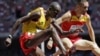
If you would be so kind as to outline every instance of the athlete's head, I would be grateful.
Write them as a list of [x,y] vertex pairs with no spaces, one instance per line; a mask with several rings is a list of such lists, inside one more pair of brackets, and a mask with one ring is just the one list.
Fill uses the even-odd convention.
[[61,7],[60,7],[59,3],[55,2],[52,2],[47,10],[47,13],[46,14],[51,17],[53,18],[56,17],[57,14],[61,11]]
[[84,14],[84,13],[88,11],[89,3],[87,0],[81,0],[77,1],[78,12],[79,11]]

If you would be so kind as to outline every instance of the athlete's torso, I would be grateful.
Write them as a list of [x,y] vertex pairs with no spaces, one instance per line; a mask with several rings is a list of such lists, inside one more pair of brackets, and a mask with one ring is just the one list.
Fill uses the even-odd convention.
[[[86,23],[87,19],[88,19],[86,15],[83,15],[79,18],[76,16],[74,11],[71,11],[71,17],[69,21],[66,21],[62,22],[61,27],[64,31],[68,31],[75,30],[79,28],[82,28],[85,23]],[[74,43],[78,40],[82,38],[79,36],[79,33],[81,32],[75,32],[75,33],[67,35],[65,36],[67,37],[72,41],[70,42]],[[61,36],[62,39],[64,36]]]
[[61,25],[61,26],[64,31],[68,31],[79,28],[83,27],[83,26],[86,22],[88,18],[87,17],[86,15],[83,15],[79,18],[77,17],[74,11],[71,11],[71,19],[68,21],[64,21]]
[[49,24],[50,24],[50,20],[47,21],[45,18],[45,16],[44,9],[41,7],[38,8],[30,12],[30,14],[34,12],[40,11],[40,15],[41,15],[39,20],[36,22],[31,20],[23,23],[22,28],[22,32],[24,33],[25,32],[36,33],[38,28],[40,29],[44,29],[48,28]]

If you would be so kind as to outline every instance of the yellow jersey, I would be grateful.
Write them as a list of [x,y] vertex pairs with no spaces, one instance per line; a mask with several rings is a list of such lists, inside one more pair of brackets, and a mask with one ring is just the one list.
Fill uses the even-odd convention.
[[25,32],[36,33],[38,28],[43,30],[49,27],[50,23],[50,19],[48,20],[45,19],[44,9],[41,7],[38,8],[28,13],[28,15],[32,15],[32,13],[37,12],[39,11],[41,16],[40,15],[40,19],[36,22],[35,22],[31,20],[23,23],[22,28],[22,32],[25,33]]

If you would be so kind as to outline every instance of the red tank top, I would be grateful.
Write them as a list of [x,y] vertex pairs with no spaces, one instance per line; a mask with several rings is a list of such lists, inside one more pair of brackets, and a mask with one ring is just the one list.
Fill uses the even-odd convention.
[[[87,17],[88,16],[84,15],[80,18],[77,17],[75,12],[73,11],[71,11],[71,19],[69,21],[65,21],[61,23],[61,26],[62,30],[67,31],[74,30],[78,28],[79,27],[83,27],[83,26],[87,20]],[[74,43],[82,37],[78,36],[78,34],[74,35],[73,34],[70,34],[66,36],[72,41],[70,42]],[[61,38],[65,37],[61,35]]]
[[85,23],[87,19],[86,15],[83,15],[80,19],[77,17],[75,12],[73,11],[71,11],[71,19],[69,21],[65,21],[61,23],[61,28],[65,31],[69,31],[73,29],[75,29],[79,27],[82,27]]

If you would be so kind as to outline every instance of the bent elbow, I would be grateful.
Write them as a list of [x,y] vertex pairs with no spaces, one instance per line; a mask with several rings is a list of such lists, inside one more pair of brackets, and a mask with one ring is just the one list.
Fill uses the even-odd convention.
[[20,19],[15,22],[20,24],[21,23],[22,23]]

